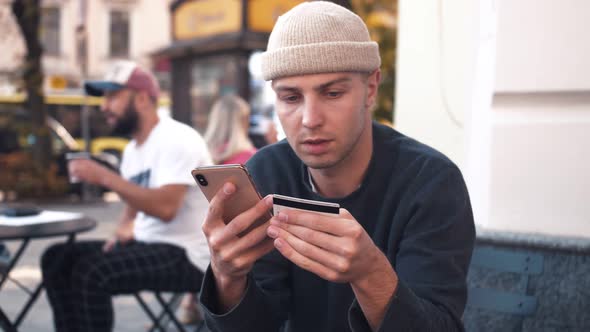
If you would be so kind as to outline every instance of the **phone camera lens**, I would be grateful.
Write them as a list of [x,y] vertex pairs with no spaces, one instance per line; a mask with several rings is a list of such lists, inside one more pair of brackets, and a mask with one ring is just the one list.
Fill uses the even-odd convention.
[[205,186],[209,185],[208,184],[208,182],[205,177],[201,174],[197,174],[196,177],[196,178],[200,185]]

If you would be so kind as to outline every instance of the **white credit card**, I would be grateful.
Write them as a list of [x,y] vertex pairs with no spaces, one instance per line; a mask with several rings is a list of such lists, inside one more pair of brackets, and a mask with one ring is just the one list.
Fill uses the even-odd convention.
[[336,203],[332,203],[320,201],[310,200],[298,198],[276,194],[273,194],[273,214],[276,215],[283,209],[291,209],[315,212],[318,213],[332,215],[338,215],[340,206]]

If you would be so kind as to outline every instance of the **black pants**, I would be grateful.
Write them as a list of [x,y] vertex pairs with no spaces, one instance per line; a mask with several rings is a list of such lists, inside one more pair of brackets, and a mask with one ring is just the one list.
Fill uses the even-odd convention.
[[53,310],[54,322],[56,331],[111,331],[113,327],[113,316],[112,295],[131,294],[141,290],[184,292],[196,292],[200,289],[203,273],[192,265],[182,248],[168,244],[150,244],[139,242],[133,242],[117,247],[109,253],[102,253],[103,241],[90,241],[71,244],[58,244],[51,247],[43,254],[41,263],[44,283],[50,304]]

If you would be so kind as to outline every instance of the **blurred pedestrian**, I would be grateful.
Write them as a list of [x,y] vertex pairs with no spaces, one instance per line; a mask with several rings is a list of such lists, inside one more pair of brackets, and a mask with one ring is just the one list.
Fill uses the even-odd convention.
[[179,292],[198,292],[204,271],[209,261],[208,245],[200,228],[209,204],[197,187],[190,173],[194,167],[212,164],[204,139],[192,128],[167,117],[158,117],[157,110],[159,89],[153,75],[130,61],[117,62],[108,72],[104,80],[85,82],[86,93],[105,97],[101,109],[112,129],[129,134],[133,138],[124,150],[120,175],[88,159],[70,160],[69,167],[71,175],[83,182],[101,185],[117,193],[126,204],[125,209],[114,236],[108,241],[88,241],[55,245],[46,250],[42,258],[43,280],[52,309],[56,331],[109,331],[113,329],[113,309],[111,296],[121,294],[132,294],[144,290]]
[[218,100],[213,106],[209,118],[209,122],[204,136],[215,164],[243,164],[257,151],[248,137],[248,132],[250,124],[250,107],[247,102],[240,97],[235,95],[225,95]]

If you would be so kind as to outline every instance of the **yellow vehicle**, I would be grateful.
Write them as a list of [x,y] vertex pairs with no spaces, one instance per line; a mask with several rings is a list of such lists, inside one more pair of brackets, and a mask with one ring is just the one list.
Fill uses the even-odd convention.
[[[99,109],[103,98],[86,96],[78,92],[69,94],[50,94],[45,96],[45,105],[47,113],[46,124],[51,129],[52,149],[51,155],[54,162],[47,167],[51,175],[31,174],[37,170],[31,169],[30,152],[35,142],[32,131],[30,118],[31,114],[24,108],[25,94],[0,95],[0,170],[0,201],[7,190],[20,193],[25,192],[32,195],[59,187],[56,183],[64,179],[67,185],[67,168],[65,162],[65,153],[73,151],[86,151],[86,144],[82,134],[83,122],[82,111],[85,106],[89,109],[87,118],[90,135],[90,151],[93,156],[104,162],[107,166],[118,169],[123,151],[129,140],[125,137],[112,135],[111,130]],[[169,99],[161,98],[159,102],[159,112],[165,116],[169,105]],[[49,180],[50,184],[39,190],[38,186],[40,178],[56,178],[56,181]],[[65,190],[71,192],[76,190],[64,185]]]
[[[61,141],[54,141],[58,146],[63,145],[70,151],[82,150],[86,150],[85,142],[81,134],[82,122],[81,111],[83,106],[86,105],[90,108],[89,121],[91,136],[91,145],[89,151],[93,154],[99,154],[103,152],[108,152],[120,157],[128,141],[126,137],[111,136],[110,131],[98,110],[103,98],[93,97],[89,97],[78,94],[55,94],[45,96],[45,103],[48,116],[47,120],[47,124],[60,139]],[[25,99],[25,94],[16,94],[7,96],[0,96],[0,112],[5,113],[13,113],[23,109],[23,103]],[[26,142],[21,141],[27,137],[20,136],[21,146],[25,146]]]
[[35,143],[31,125],[31,114],[26,110],[24,105],[25,95],[21,94],[6,96],[0,96],[0,167],[2,171],[0,175],[0,202],[4,196],[3,192],[12,192],[19,196],[32,196],[43,195],[49,192],[59,193],[68,192],[77,193],[80,188],[73,188],[67,184],[67,169],[65,159],[65,153],[73,151],[86,151],[85,141],[82,137],[83,120],[81,111],[86,104],[89,109],[88,116],[88,126],[90,133],[90,152],[101,159],[106,165],[116,170],[119,166],[121,155],[128,141],[127,137],[112,136],[100,110],[101,98],[83,96],[79,94],[61,95],[49,95],[45,97],[45,102],[47,114],[46,123],[50,130],[52,145],[52,163],[46,167],[47,174],[38,174],[39,171],[32,167],[30,150]]
[[[48,119],[47,124],[64,142],[69,150],[86,150],[86,145],[85,141],[81,136],[81,130],[82,124],[81,111],[84,105],[88,106],[90,110],[89,122],[91,133],[91,145],[89,151],[93,154],[99,154],[103,152],[109,152],[120,156],[129,140],[125,137],[119,136],[112,136],[99,110],[103,98],[99,97],[86,96],[81,94],[71,93],[73,94],[51,94],[45,95],[45,104],[47,108]],[[23,105],[26,95],[22,93],[11,95],[0,95],[0,112],[5,113],[14,112],[19,109],[23,109]],[[159,101],[160,110],[165,114],[170,104],[170,100],[163,96]]]

